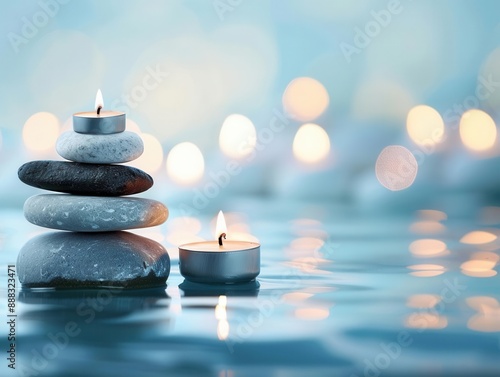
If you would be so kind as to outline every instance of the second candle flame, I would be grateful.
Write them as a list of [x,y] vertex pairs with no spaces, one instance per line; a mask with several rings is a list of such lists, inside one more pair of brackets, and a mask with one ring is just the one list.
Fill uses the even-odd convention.
[[218,240],[220,238],[222,234],[226,234],[227,232],[227,228],[224,216],[222,211],[219,211],[216,224],[216,231],[215,235]]

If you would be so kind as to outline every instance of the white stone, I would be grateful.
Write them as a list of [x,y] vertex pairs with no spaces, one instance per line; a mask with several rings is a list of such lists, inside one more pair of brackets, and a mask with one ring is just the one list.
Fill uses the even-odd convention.
[[122,163],[131,161],[136,159],[142,155],[144,148],[142,140],[136,133],[126,131],[119,133],[107,135],[81,134],[73,131],[67,131],[58,138],[56,145],[56,149],[59,155],[64,158],[71,161],[85,163],[103,164]]

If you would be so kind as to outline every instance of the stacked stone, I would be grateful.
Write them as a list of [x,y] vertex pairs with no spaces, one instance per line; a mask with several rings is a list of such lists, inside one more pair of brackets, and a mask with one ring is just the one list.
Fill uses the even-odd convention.
[[22,182],[35,187],[60,193],[35,195],[26,200],[24,207],[24,215],[29,222],[42,227],[67,231],[59,231],[43,234],[28,241],[21,250],[17,262],[18,276],[24,287],[35,287],[78,288],[112,286],[117,287],[141,287],[165,284],[170,270],[170,260],[165,247],[154,241],[123,230],[150,227],[164,223],[168,216],[168,209],[158,201],[128,196],[146,191],[153,186],[153,178],[140,169],[117,164],[132,161],[142,155],[144,147],[141,138],[135,133],[126,131],[123,118],[123,127],[109,132],[99,128],[85,132],[67,131],[59,137],[56,148],[59,155],[69,161],[31,161],[20,167],[18,175]]

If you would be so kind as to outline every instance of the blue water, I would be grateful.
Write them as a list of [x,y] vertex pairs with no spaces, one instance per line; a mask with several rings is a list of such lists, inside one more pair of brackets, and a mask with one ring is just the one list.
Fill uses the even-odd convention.
[[[185,282],[179,273],[176,249],[169,242],[169,223],[157,231],[172,256],[172,270],[166,286],[156,289],[126,291],[103,289],[80,291],[18,290],[16,312],[16,372],[7,368],[8,361],[1,357],[0,375],[81,376],[300,376],[500,375],[500,280],[498,269],[500,211],[496,208],[479,208],[471,214],[451,216],[444,212],[412,212],[404,215],[355,212],[348,209],[289,202],[278,208],[266,202],[239,203],[238,209],[249,232],[260,240],[262,256],[261,273],[256,282],[235,286],[207,286]],[[26,240],[41,230],[25,222],[20,211],[3,212],[0,216],[0,264],[2,335],[2,354],[6,356],[7,265],[15,262],[18,250]],[[471,244],[461,237],[473,231],[487,231]],[[199,216],[200,225],[208,224],[211,218]]]

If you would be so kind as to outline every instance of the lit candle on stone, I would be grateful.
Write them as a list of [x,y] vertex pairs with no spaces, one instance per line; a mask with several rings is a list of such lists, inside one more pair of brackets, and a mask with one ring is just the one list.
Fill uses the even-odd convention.
[[255,279],[260,272],[260,244],[253,242],[226,240],[227,230],[224,217],[221,210],[218,215],[216,229],[216,240],[191,243],[179,246],[179,264],[181,273],[187,280],[202,283],[207,283],[224,284],[249,282]]
[[73,128],[75,132],[87,134],[111,134],[123,132],[125,129],[126,120],[125,113],[107,110],[103,110],[104,102],[100,88],[96,94],[95,105],[95,111],[75,113],[73,116]]

